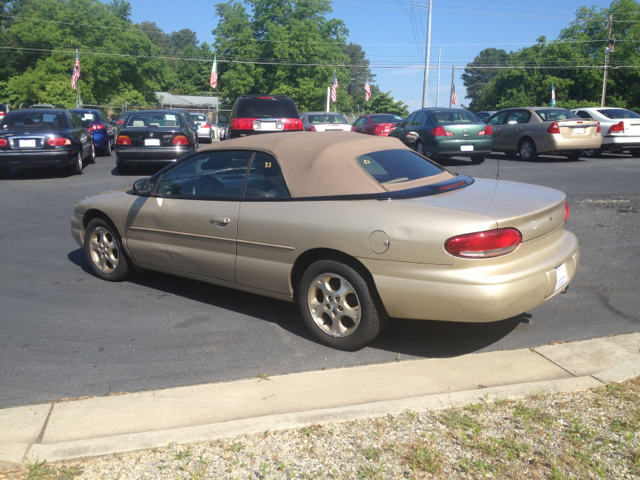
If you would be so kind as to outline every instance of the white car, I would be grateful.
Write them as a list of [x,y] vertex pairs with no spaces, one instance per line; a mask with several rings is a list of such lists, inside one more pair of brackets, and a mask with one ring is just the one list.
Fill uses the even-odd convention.
[[207,117],[203,114],[198,114],[192,113],[190,114],[194,121],[198,126],[197,135],[198,133],[198,139],[207,141],[208,143],[212,143],[215,134]]
[[350,124],[341,114],[329,112],[303,112],[300,116],[303,122],[305,132],[306,131],[320,132],[329,131],[355,131],[354,126]]
[[632,111],[626,109],[613,107],[591,107],[589,108],[583,108],[573,109],[572,112],[583,118],[596,120],[600,122],[602,138],[602,144],[600,148],[596,150],[586,150],[584,155],[587,157],[599,157],[604,151],[615,152],[629,151],[635,157],[640,156],[640,115]]

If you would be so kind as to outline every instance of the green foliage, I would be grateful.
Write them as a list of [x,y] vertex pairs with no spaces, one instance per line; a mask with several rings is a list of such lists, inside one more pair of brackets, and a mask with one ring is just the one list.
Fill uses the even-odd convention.
[[408,115],[408,107],[403,101],[395,101],[394,97],[390,96],[391,91],[384,93],[380,93],[373,95],[371,99],[365,107],[367,111],[364,113],[379,113],[396,114],[405,117]]

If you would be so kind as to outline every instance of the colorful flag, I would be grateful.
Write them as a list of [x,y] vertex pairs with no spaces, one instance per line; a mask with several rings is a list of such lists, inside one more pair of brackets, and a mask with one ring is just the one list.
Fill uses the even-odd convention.
[[455,84],[452,84],[451,97],[451,104],[454,105],[458,105],[459,107],[459,104],[456,91],[455,88]]
[[554,85],[552,82],[552,89],[551,102],[551,106],[554,107],[556,106],[556,97]]
[[337,100],[337,94],[338,82],[336,74],[336,71],[334,71],[334,77],[331,92],[331,99],[334,104]]
[[214,53],[214,60],[211,73],[210,80],[210,85],[213,89],[217,88],[218,77],[217,70],[217,57]]
[[368,82],[368,77],[367,79],[364,86],[365,94],[365,101],[369,101],[371,97],[371,90],[370,86]]
[[80,70],[79,53],[77,48],[76,51],[76,59],[71,79],[71,85],[74,90],[76,90],[76,85],[80,77]]

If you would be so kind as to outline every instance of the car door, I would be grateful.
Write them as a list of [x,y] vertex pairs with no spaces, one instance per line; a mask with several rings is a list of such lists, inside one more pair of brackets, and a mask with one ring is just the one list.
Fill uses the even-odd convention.
[[511,111],[507,110],[498,113],[488,119],[486,123],[491,126],[493,131],[494,143],[493,150],[504,150],[503,143],[504,145],[504,138],[502,130],[503,126],[503,123]]
[[[417,111],[413,117],[411,123],[406,126],[404,134],[405,134],[405,143],[411,148],[415,149],[417,141],[422,137],[426,137],[426,133],[424,130],[424,125],[427,119],[427,117],[425,113],[421,111]],[[428,141],[427,137],[422,139],[423,142]]]
[[241,150],[203,152],[187,159],[154,180],[154,194],[148,197],[135,197],[129,204],[124,226],[127,245],[135,259],[148,268],[188,273],[227,281],[235,283],[235,267],[239,204],[247,170],[253,152]]
[[526,130],[526,125],[529,121],[531,117],[531,112],[523,109],[518,109],[516,110],[511,110],[509,114],[501,127],[501,149],[511,151],[518,151],[519,142]]
[[360,117],[353,123],[354,129],[355,132],[360,133],[364,133],[364,129],[366,121],[366,117]]
[[407,138],[407,131],[411,129],[412,123],[416,116],[420,112],[416,111],[409,115],[409,116],[402,124],[397,130],[392,130],[390,136],[395,136],[401,140],[401,141],[407,145],[409,145]]
[[87,132],[87,129],[83,125],[81,120],[75,113],[71,111],[67,111],[68,120],[71,126],[73,136],[77,139],[81,147],[81,154],[83,159],[87,158],[90,154],[93,141],[91,134]]

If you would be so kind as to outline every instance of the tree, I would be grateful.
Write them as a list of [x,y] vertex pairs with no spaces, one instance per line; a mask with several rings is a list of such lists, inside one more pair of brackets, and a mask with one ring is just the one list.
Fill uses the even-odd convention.
[[[494,78],[499,74],[500,70],[487,68],[475,68],[466,70],[461,76],[467,91],[465,98],[471,99],[470,107],[472,110],[476,107],[475,103],[482,94],[484,89],[489,83]],[[505,65],[509,55],[504,49],[487,48],[481,51],[468,66],[472,67],[495,66]]]
[[366,113],[376,113],[395,114],[404,117],[408,116],[408,107],[403,101],[394,101],[394,97],[390,96],[391,91],[384,93],[380,93],[372,97],[372,98],[366,107]]
[[365,52],[359,44],[350,43],[343,48],[349,59],[347,68],[350,74],[350,78],[349,83],[346,87],[348,92],[353,98],[354,102],[362,106],[365,102],[365,95],[364,86],[366,81],[369,80],[370,86],[373,82],[376,75],[372,73],[369,67],[370,60],[366,59]]
[[121,20],[130,22],[132,8],[129,2],[125,0],[112,0],[108,7],[109,11],[114,15]]

